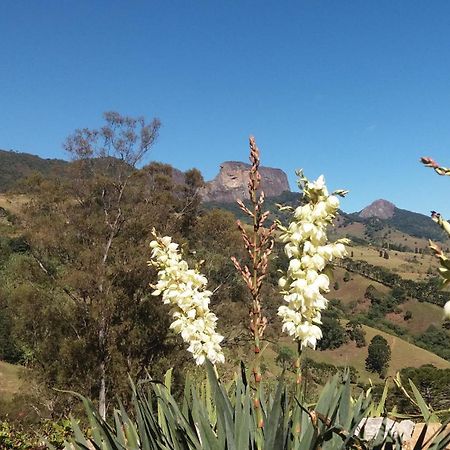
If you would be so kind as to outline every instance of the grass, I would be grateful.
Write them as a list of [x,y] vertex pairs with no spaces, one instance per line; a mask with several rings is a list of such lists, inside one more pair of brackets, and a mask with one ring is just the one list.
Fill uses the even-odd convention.
[[[429,244],[427,239],[414,237],[388,226],[386,226],[374,233],[372,241],[374,243],[366,246],[355,244],[351,249],[354,253],[354,259],[364,260],[373,265],[380,266],[393,271],[404,278],[417,281],[426,279],[428,275],[427,272],[431,269],[435,273],[438,266],[437,260],[429,252],[428,248]],[[369,239],[364,233],[366,228],[363,223],[354,222],[343,226],[342,224],[333,229],[333,235],[338,237],[352,236],[366,240]],[[393,250],[388,250],[389,260],[379,256],[379,252],[381,243],[387,243],[406,246],[413,250],[410,252],[401,252]],[[450,240],[448,239],[439,244],[445,249],[450,246]],[[416,248],[423,251],[427,254],[421,255],[414,252]]]
[[20,211],[29,199],[26,195],[16,194],[0,194],[0,207],[4,208],[14,214],[20,213]]
[[[372,232],[372,237],[365,235],[366,225],[360,222],[351,222],[344,226],[344,222],[338,220],[334,229],[333,233],[340,237],[353,236],[362,239],[378,243],[384,242],[393,244],[406,246],[413,250],[417,247],[419,249],[428,249],[428,239],[415,237],[396,229],[389,225],[386,225],[376,232]],[[450,239],[446,239],[440,244],[445,247],[450,245]]]
[[24,370],[21,366],[14,365],[4,362],[0,361],[0,395],[2,399],[6,400],[10,400],[14,394],[18,393],[23,383],[20,377],[21,372]]
[[[439,328],[442,324],[443,320],[443,311],[441,307],[430,303],[420,302],[415,299],[411,299],[406,302],[398,306],[403,311],[399,314],[392,313],[387,315],[386,319],[398,325],[405,326],[410,334],[414,335],[418,335],[424,332],[431,324]],[[412,318],[406,322],[403,318],[405,311],[410,311],[412,314]]]
[[[337,366],[353,366],[358,372],[358,381],[364,383],[368,383],[370,379],[374,382],[382,382],[378,375],[365,370],[365,360],[367,356],[368,346],[373,337],[378,334],[384,337],[388,342],[391,348],[391,359],[388,371],[388,376],[393,376],[403,368],[410,367],[419,367],[426,364],[432,364],[438,368],[450,368],[450,363],[442,358],[426,350],[420,348],[402,339],[370,327],[364,325],[363,328],[366,333],[366,338],[367,346],[358,349],[353,342],[348,343],[335,350],[316,351],[309,349],[304,352],[304,355],[318,362],[323,362]],[[264,362],[271,374],[276,375],[280,373],[280,369],[276,366],[275,361],[277,354],[274,346],[270,346],[264,353]],[[290,347],[295,351],[295,345],[289,338],[283,337],[279,340],[278,345]]]
[[401,369],[407,367],[419,367],[425,364],[432,364],[439,368],[450,368],[450,363],[442,358],[426,350],[420,348],[399,338],[389,334],[367,326],[363,326],[366,336],[367,346],[358,349],[354,343],[347,344],[336,350],[328,350],[321,352],[309,351],[308,356],[320,362],[326,362],[336,365],[347,365],[355,367],[358,371],[362,382],[367,381],[370,379],[379,381],[378,376],[365,370],[365,360],[367,356],[367,348],[372,338],[378,334],[384,337],[388,342],[391,348],[391,359],[388,371],[388,376],[393,376]]
[[334,272],[334,280],[339,284],[339,289],[335,290],[333,287],[334,282],[331,283],[331,288],[330,293],[325,296],[329,299],[333,299],[333,298],[341,300],[343,305],[349,305],[351,302],[356,301],[356,311],[364,311],[368,309],[370,303],[364,296],[367,289],[370,285],[374,286],[378,291],[384,294],[388,294],[391,290],[389,288],[381,284],[354,273],[349,273],[350,277],[349,281],[345,282],[344,277],[346,272],[345,269],[336,268]]
[[379,256],[380,249],[375,247],[358,246],[351,247],[354,253],[354,259],[365,261],[372,265],[383,267],[397,274],[403,278],[417,281],[426,279],[429,275],[429,271],[435,274],[439,265],[437,259],[429,254],[423,255],[412,252],[400,252],[392,250],[388,251],[389,259]]

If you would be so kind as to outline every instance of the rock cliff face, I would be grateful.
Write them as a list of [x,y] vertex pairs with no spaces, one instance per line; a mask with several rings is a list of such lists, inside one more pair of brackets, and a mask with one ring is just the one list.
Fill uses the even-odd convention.
[[[248,198],[248,175],[251,165],[241,162],[228,161],[221,164],[219,174],[211,181],[207,182],[202,194],[203,201],[233,202],[239,199],[243,200]],[[267,197],[272,197],[277,196],[286,191],[290,191],[288,180],[286,174],[280,169],[265,167],[260,166],[259,170],[262,178],[261,183],[261,187]]]
[[376,217],[384,220],[389,219],[393,217],[396,209],[395,205],[387,200],[380,199],[375,201],[360,212],[359,215],[361,218],[365,218]]

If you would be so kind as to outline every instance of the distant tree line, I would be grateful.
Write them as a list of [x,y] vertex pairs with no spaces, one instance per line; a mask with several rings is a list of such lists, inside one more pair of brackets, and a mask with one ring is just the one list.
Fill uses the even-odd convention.
[[401,278],[400,276],[383,267],[375,266],[361,260],[356,260],[349,258],[345,258],[340,264],[348,271],[359,274],[365,277],[391,288],[399,288],[403,290],[405,296],[415,298],[420,301],[435,304],[442,307],[446,302],[450,300],[450,292],[442,291],[440,279],[437,277],[430,278],[429,280],[418,282]]

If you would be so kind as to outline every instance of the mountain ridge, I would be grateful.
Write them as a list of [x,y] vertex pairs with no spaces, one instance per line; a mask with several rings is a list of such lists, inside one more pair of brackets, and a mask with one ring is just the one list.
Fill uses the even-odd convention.
[[[422,238],[441,240],[445,236],[437,225],[428,216],[418,213],[399,208],[389,201],[384,199],[378,199],[358,212],[352,213],[342,213],[343,220],[347,222],[361,222],[370,227],[392,226],[403,232]],[[247,187],[248,171],[251,167],[248,163],[237,161],[225,161],[220,166],[219,172],[213,180],[207,181],[200,193],[206,207],[221,207],[229,210],[238,215],[239,211],[235,204],[236,199],[248,199]],[[71,162],[60,159],[45,159],[38,156],[22,152],[0,150],[0,192],[4,192],[14,187],[18,180],[37,172],[45,176],[67,176],[66,172]],[[300,194],[291,190],[286,174],[281,169],[261,166],[260,171],[262,176],[261,185],[267,197],[267,206],[277,215],[276,203],[286,203],[292,206],[298,205]],[[174,168],[173,173],[175,183],[181,185],[184,181],[184,173]]]
[[37,172],[47,176],[53,173],[63,173],[69,163],[67,161],[60,159],[45,159],[33,154],[23,152],[9,151],[0,149],[0,192],[4,192],[12,188],[16,184],[19,179],[29,176],[34,172]]

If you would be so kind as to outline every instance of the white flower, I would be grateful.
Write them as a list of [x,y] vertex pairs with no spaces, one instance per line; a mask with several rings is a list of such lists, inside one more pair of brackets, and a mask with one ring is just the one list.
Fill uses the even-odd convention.
[[324,191],[322,190],[326,189],[325,184],[325,180],[323,175],[320,175],[316,181],[314,182],[309,182],[307,186],[307,189],[311,190]]
[[444,305],[444,315],[445,319],[450,319],[450,301],[449,302],[445,302],[447,303]]
[[340,204],[339,200],[336,196],[332,195],[330,195],[326,201],[327,209],[329,213],[332,213],[338,210]]
[[[287,272],[279,281],[279,285],[282,290],[284,300],[286,304],[279,307],[278,314],[282,319],[283,323],[282,330],[300,342],[302,347],[315,347],[322,334],[320,327],[321,321],[321,313],[327,306],[328,302],[322,294],[328,292],[330,281],[327,275],[322,272],[328,262],[335,258],[342,258],[347,254],[343,242],[328,243],[326,231],[327,227],[332,221],[339,207],[339,201],[337,197],[328,193],[323,175],[314,182],[306,181],[303,187],[303,198],[308,203],[295,209],[292,223],[286,228],[280,228],[283,232],[280,238],[285,244],[285,252],[290,260]],[[448,310],[450,318],[450,304]]]
[[197,364],[203,364],[206,358],[213,363],[224,362],[224,356],[220,344],[224,337],[216,332],[217,317],[208,309],[212,292],[205,289],[207,282],[207,278],[196,270],[189,269],[188,265],[182,258],[178,250],[178,244],[172,242],[171,237],[167,236],[160,238],[154,234],[156,239],[149,244],[152,250],[150,265],[155,266],[158,270],[158,280],[151,295],[162,295],[163,302],[172,306],[171,313],[174,320],[170,326],[174,332],[180,334],[184,341],[189,344],[188,351],[192,353]]

